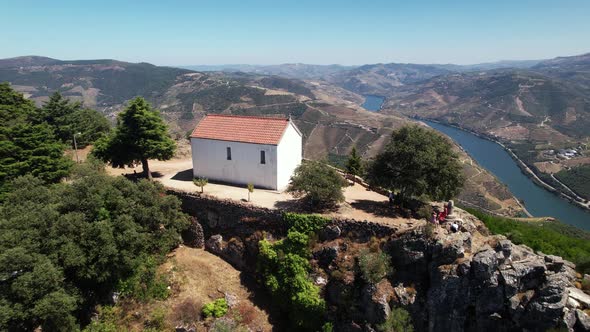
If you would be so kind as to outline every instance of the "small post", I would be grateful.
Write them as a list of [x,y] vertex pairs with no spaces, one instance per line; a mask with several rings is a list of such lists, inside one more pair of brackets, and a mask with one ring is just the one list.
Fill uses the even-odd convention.
[[79,131],[78,133],[74,133],[73,136],[74,147],[76,159],[76,163],[79,163],[79,158],[77,150],[77,146],[76,135],[81,135],[81,134]]

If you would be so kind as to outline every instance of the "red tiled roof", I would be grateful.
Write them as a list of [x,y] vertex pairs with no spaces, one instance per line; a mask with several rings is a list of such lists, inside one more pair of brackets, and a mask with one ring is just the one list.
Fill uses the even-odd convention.
[[225,115],[211,114],[205,116],[198,124],[191,134],[190,138],[197,138],[218,140],[239,142],[261,144],[278,145],[286,128],[290,120],[283,118],[271,118],[265,117],[243,116]]

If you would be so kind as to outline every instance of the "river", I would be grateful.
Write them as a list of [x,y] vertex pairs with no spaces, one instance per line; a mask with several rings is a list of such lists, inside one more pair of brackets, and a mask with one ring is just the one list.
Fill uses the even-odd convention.
[[385,97],[374,95],[365,95],[365,101],[361,106],[367,110],[374,112],[379,112],[385,100]]
[[514,159],[498,144],[457,128],[429,121],[423,121],[433,128],[449,136],[456,142],[482,166],[493,174],[502,182],[507,185],[510,190],[515,196],[524,201],[526,209],[535,217],[548,216],[553,217],[563,222],[590,231],[590,213],[560,198],[556,195],[535,184],[530,178],[523,174]]

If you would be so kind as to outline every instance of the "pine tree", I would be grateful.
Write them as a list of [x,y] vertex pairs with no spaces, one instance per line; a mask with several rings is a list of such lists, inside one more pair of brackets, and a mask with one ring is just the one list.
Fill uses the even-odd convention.
[[346,169],[347,173],[348,173],[355,176],[359,176],[362,172],[362,162],[361,158],[358,154],[356,148],[357,147],[353,147],[350,154],[346,164]]
[[158,111],[153,109],[150,104],[141,97],[138,97],[131,101],[125,110],[119,114],[115,130],[108,136],[102,138],[97,141],[93,150],[93,154],[100,159],[111,164],[114,167],[121,167],[133,165],[138,162],[142,162],[143,173],[146,178],[153,179],[149,168],[148,159],[168,160],[172,158],[176,149],[176,145],[169,135],[167,126],[163,121]]
[[99,112],[94,110],[83,108],[81,103],[77,102],[72,102],[65,98],[60,93],[55,92],[43,106],[40,111],[43,121],[52,127],[58,139],[64,143],[71,145],[73,140],[73,136],[75,133],[78,146],[84,146],[92,143],[110,131],[110,126],[108,120]]
[[15,92],[7,83],[1,83],[0,88],[0,132],[0,201],[10,189],[9,181],[21,175],[31,174],[47,182],[56,182],[68,174],[72,163],[64,155],[64,145],[55,138],[53,128],[44,122],[42,114],[30,100],[25,99],[22,94]]

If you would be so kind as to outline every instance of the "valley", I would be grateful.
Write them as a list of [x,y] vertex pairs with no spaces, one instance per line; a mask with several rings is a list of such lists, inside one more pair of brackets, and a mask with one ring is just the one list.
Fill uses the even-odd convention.
[[[362,95],[312,75],[314,79],[305,80],[240,72],[195,72],[191,70],[156,66],[144,63],[136,64],[112,60],[64,61],[41,57],[23,57],[0,60],[0,81],[7,81],[38,104],[44,103],[55,90],[71,99],[82,102],[85,106],[99,110],[113,121],[128,99],[136,95],[142,95],[159,110],[167,121],[178,142],[185,142],[186,135],[206,113],[276,116],[291,116],[303,133],[304,145],[304,157],[310,159],[325,159],[339,166],[355,145],[364,159],[368,160],[382,150],[393,130],[414,121],[405,115],[385,112],[371,112],[360,106],[366,99]],[[462,194],[464,200],[494,213],[517,216],[522,214],[522,209],[506,188],[491,175],[476,164],[468,156],[457,149],[462,155],[466,174],[471,174]],[[407,78],[418,75],[409,73],[402,77]],[[338,68],[338,74],[347,68]],[[293,69],[290,76],[294,76],[297,71]]]
[[[340,167],[354,145],[367,161],[382,150],[392,131],[419,118],[430,119],[467,129],[500,142],[512,151],[545,183],[582,203],[588,199],[588,180],[578,181],[590,159],[588,147],[590,120],[589,82],[590,54],[539,61],[505,62],[468,66],[401,64],[381,64],[358,66],[322,66],[301,64],[265,66],[198,67],[210,71],[198,72],[184,68],[160,67],[144,63],[136,64],[112,60],[64,61],[40,57],[25,57],[0,60],[0,80],[7,81],[39,105],[45,102],[53,91],[59,91],[69,98],[101,111],[113,119],[131,97],[138,95],[144,96],[159,109],[175,134],[176,139],[181,141],[206,113],[276,116],[291,116],[304,134],[304,157],[310,159],[324,159]],[[516,216],[524,214],[522,208],[507,188],[463,151],[457,148],[464,161],[467,182],[460,198],[467,204],[495,213]]]

